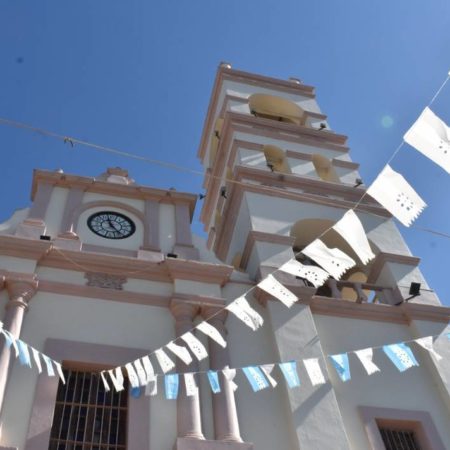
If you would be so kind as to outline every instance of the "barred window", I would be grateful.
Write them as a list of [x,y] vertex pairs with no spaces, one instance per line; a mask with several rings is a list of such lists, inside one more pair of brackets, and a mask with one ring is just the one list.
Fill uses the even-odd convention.
[[119,393],[113,390],[106,392],[99,376],[88,372],[69,370],[64,370],[66,381],[65,386],[60,380],[58,389],[50,440],[49,450],[126,450],[128,393],[128,381],[124,383],[125,389]]
[[387,450],[422,450],[419,444],[415,433],[413,430],[403,429],[396,429],[380,427],[379,430],[384,444]]

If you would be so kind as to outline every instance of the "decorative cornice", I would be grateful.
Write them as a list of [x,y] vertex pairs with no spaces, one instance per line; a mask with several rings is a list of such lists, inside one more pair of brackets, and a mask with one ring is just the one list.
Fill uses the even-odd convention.
[[47,255],[52,248],[51,242],[8,235],[0,235],[0,254],[6,256],[10,256],[39,261]]
[[245,270],[249,261],[255,242],[263,242],[279,244],[290,246],[294,245],[295,238],[290,236],[284,236],[276,234],[252,230],[248,234],[245,246],[242,255],[240,267]]
[[165,190],[148,187],[136,184],[127,185],[107,182],[91,177],[86,177],[61,173],[57,172],[40,170],[34,170],[33,175],[31,198],[33,199],[37,190],[37,185],[42,182],[50,183],[56,186],[67,188],[78,188],[88,192],[94,192],[114,196],[145,200],[149,199],[156,200],[162,203],[176,204],[177,203],[188,203],[191,217],[192,219],[197,199],[197,195],[170,190]]
[[384,252],[378,254],[375,260],[372,265],[371,271],[367,283],[375,283],[379,276],[384,266],[388,262],[412,266],[417,267],[420,262],[420,258],[415,256],[395,254]]
[[311,311],[315,314],[350,318],[355,319],[408,324],[413,320],[423,320],[446,323],[450,321],[450,308],[441,306],[418,304],[405,302],[398,306],[392,306],[380,304],[364,303],[359,303],[325,297],[315,296],[310,299],[302,302],[310,305]]
[[350,161],[346,161],[334,158],[331,162],[333,166],[346,168],[356,170],[360,167],[360,164]]

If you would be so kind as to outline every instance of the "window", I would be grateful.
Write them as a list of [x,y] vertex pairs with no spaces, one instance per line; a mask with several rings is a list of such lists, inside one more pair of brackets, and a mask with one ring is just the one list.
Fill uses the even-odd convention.
[[421,450],[421,447],[419,446],[415,432],[413,430],[403,429],[399,429],[384,427],[378,427],[384,444],[387,450],[395,450],[399,449],[406,450]]
[[128,387],[125,379],[125,389],[119,393],[113,390],[106,392],[99,376],[88,372],[69,370],[64,370],[66,384],[59,382],[53,421],[51,431],[49,450],[126,450],[127,430]]

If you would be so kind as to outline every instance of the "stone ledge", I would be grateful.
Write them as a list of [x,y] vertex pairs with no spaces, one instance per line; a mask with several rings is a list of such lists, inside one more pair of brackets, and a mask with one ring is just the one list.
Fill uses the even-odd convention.
[[18,447],[10,447],[2,446],[0,443],[0,450],[18,450]]
[[254,450],[254,443],[222,441],[200,440],[187,438],[178,438],[175,446],[173,450]]

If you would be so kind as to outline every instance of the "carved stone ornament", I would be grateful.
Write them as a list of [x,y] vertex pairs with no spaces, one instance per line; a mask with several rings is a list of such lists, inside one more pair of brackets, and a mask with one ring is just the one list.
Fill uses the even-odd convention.
[[88,286],[119,290],[123,290],[123,284],[127,282],[127,278],[124,276],[108,274],[104,273],[92,272],[88,272],[84,275],[87,280],[86,286]]

